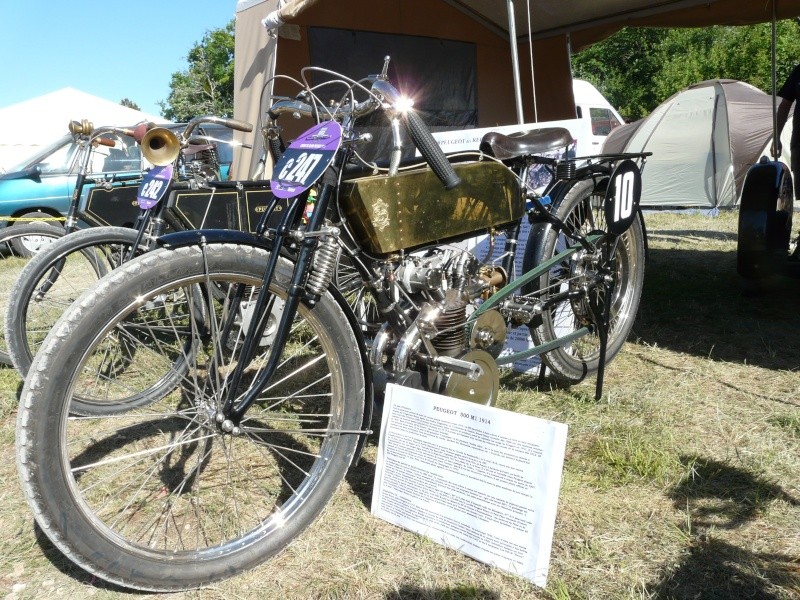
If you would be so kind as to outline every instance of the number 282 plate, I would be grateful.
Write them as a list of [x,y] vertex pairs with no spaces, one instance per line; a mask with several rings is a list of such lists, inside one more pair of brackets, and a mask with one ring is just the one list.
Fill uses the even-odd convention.
[[137,197],[137,201],[140,207],[145,210],[154,207],[168,192],[173,173],[173,166],[170,164],[163,166],[157,166],[151,169],[144,177],[139,187]]
[[285,199],[295,197],[307,190],[320,178],[332,161],[341,143],[342,135],[341,125],[334,121],[324,121],[308,130],[292,142],[275,165],[270,183],[272,193],[277,197]]

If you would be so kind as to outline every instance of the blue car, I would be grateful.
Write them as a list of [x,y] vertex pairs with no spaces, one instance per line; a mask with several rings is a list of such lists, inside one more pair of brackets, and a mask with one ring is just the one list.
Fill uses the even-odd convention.
[[[0,174],[0,228],[31,221],[41,221],[57,224],[62,222],[68,210],[77,179],[78,163],[78,146],[72,136],[67,134],[33,156],[10,168],[8,173]],[[118,144],[113,148],[102,146],[95,147],[90,161],[89,178],[110,181],[123,178],[128,179],[143,171],[144,165],[139,146],[131,142],[130,144]],[[232,158],[231,144],[219,142],[217,149],[222,179],[227,178]],[[224,126],[203,125],[202,129],[204,134],[216,140],[229,141],[232,137],[232,131]],[[182,126],[169,124],[170,128],[182,128]]]

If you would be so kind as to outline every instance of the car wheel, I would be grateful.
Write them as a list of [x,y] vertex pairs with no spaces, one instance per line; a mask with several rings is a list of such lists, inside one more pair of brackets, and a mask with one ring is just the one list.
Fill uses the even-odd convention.
[[[20,236],[14,236],[9,242],[15,255],[29,258],[35,254],[43,247],[51,243],[56,236],[48,235],[37,235],[32,232],[32,235]],[[16,220],[16,227],[23,226],[27,224],[45,224],[58,229],[62,229],[57,220],[49,214],[39,211],[24,214]]]

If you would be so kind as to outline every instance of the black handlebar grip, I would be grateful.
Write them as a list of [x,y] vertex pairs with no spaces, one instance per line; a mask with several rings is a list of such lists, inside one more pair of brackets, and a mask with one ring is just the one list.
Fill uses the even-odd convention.
[[227,127],[231,129],[238,130],[244,132],[253,132],[253,125],[249,123],[230,118],[225,118],[227,119],[222,119],[222,123]]
[[416,112],[410,110],[405,113],[406,123],[412,139],[422,155],[428,163],[433,171],[442,182],[447,190],[455,188],[461,181],[443,152],[420,117]]

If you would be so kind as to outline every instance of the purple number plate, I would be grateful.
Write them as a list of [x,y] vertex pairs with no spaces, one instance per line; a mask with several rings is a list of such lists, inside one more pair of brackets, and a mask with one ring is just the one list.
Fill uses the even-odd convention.
[[172,178],[173,168],[171,164],[163,166],[157,166],[151,169],[144,177],[137,194],[137,201],[140,207],[145,210],[153,207],[165,196],[169,189],[169,184]]
[[334,159],[335,155],[341,144],[342,134],[341,126],[336,121],[324,121],[308,130],[292,142],[275,165],[270,183],[272,192],[276,197],[285,199],[297,196],[314,185]]

